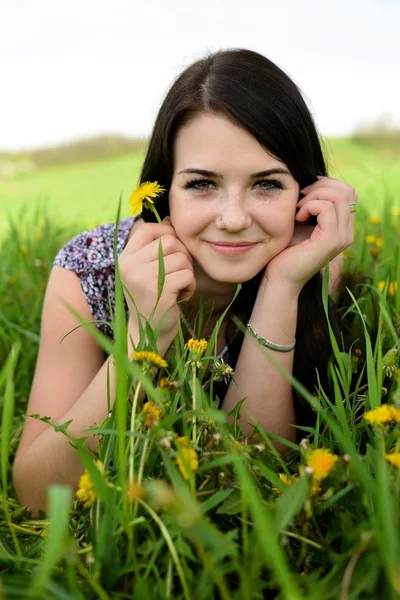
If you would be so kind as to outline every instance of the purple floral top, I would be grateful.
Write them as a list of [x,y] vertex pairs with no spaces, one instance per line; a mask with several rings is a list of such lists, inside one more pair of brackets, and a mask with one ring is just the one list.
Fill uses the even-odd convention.
[[[102,320],[111,322],[111,315],[109,305],[115,310],[115,267],[113,250],[115,223],[110,223],[96,227],[91,230],[82,232],[71,239],[61,248],[52,263],[74,272],[79,276],[80,283],[94,320]],[[128,236],[134,222],[134,218],[125,218],[120,221],[117,237],[117,256],[121,254],[126,245]],[[113,332],[110,326],[104,323],[95,324],[101,332],[114,342]],[[124,297],[126,313],[128,319],[128,308]]]
[[[71,239],[59,250],[52,264],[57,265],[74,272],[78,275],[82,289],[94,319],[111,322],[110,304],[115,312],[115,266],[113,250],[115,223],[109,223],[97,227],[91,230],[82,232]],[[134,218],[125,218],[120,221],[117,236],[117,256],[121,254],[126,245],[128,236],[134,222]],[[95,323],[99,330],[114,343],[114,336],[111,327],[105,323]],[[230,364],[228,343],[218,354],[218,358],[222,358]],[[129,319],[128,307],[124,296],[126,318]]]

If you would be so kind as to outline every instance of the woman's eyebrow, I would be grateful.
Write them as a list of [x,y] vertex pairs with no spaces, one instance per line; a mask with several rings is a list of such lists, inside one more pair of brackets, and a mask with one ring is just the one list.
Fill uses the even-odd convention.
[[[196,168],[188,168],[179,172],[178,174],[197,174],[206,176],[211,177],[223,179],[223,175],[219,173],[214,172],[207,170]],[[251,174],[249,177],[251,179],[263,176],[266,176],[274,174],[290,175],[290,172],[284,168],[279,168],[277,167]]]

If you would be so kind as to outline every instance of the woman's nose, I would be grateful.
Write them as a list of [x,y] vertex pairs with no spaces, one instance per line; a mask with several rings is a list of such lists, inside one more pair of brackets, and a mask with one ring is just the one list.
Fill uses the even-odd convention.
[[242,200],[236,197],[221,204],[219,213],[216,220],[216,224],[218,228],[228,230],[233,232],[242,230],[250,226],[251,222],[251,217],[242,199]]

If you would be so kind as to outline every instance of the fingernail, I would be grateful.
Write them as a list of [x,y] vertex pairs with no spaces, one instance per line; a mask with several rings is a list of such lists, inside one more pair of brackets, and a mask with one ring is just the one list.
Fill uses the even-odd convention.
[[170,222],[171,221],[171,217],[169,215],[165,217],[164,216],[163,222],[168,221]]

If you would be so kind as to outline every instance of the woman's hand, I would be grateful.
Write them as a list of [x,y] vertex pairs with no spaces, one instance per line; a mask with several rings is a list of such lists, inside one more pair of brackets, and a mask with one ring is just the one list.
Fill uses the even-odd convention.
[[[135,302],[139,313],[148,319],[156,303],[158,290],[158,258],[159,244],[161,239],[164,258],[165,279],[162,293],[152,320],[152,326],[156,327],[162,315],[166,314],[161,327],[160,335],[174,336],[178,333],[179,309],[176,303],[178,299],[188,300],[195,291],[196,284],[193,268],[193,259],[184,245],[177,237],[174,229],[169,220],[165,220],[161,223],[144,223],[137,229],[119,257],[118,261],[122,282],[127,287]],[[129,297],[124,291],[130,315],[130,321],[137,325],[138,317],[136,309]]]
[[[355,214],[350,212],[349,204],[357,202],[358,197],[353,187],[339,180],[327,177],[318,176],[318,181],[300,191],[305,195],[296,205],[300,208],[295,217],[296,222],[292,239],[288,247],[281,252],[270,261],[266,267],[264,275],[268,281],[277,280],[289,283],[300,291],[307,281],[325,266],[328,259],[332,260],[353,243],[354,235],[354,224]],[[304,222],[314,215],[317,219],[317,224],[312,226]]]

